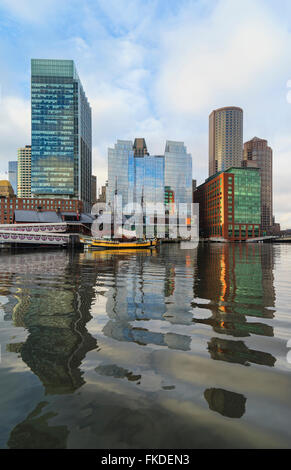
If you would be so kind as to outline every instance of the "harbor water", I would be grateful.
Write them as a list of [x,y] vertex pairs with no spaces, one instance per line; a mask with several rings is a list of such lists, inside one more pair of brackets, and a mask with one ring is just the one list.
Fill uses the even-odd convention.
[[163,245],[156,250],[124,251],[105,251],[78,253],[63,251],[0,253],[0,341],[1,351],[0,374],[0,447],[10,449],[27,448],[110,449],[291,448],[291,244],[234,244],[200,244],[197,249],[182,249],[176,244]]

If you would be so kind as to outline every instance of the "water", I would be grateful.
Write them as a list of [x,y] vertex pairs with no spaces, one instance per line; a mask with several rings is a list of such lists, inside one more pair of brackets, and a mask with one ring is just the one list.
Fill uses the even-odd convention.
[[0,255],[0,334],[1,352],[0,375],[0,448],[192,448],[266,448],[291,447],[291,366],[287,359],[288,350],[287,343],[291,338],[291,286],[290,281],[291,245],[212,244],[199,246],[198,250],[182,250],[176,245],[163,245],[158,252],[120,252],[70,253],[65,251]]

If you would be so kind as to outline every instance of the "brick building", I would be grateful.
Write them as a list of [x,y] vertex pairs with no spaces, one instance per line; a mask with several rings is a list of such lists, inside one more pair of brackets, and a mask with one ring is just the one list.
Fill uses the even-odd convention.
[[48,211],[75,212],[83,212],[83,205],[80,200],[70,199],[59,199],[37,198],[18,198],[14,196],[9,197],[1,196],[0,194],[0,224],[11,224],[15,221],[14,214],[15,210],[22,210],[35,211],[39,210]]
[[261,209],[260,194],[260,178],[259,169],[255,168],[233,168],[226,171],[218,173],[206,180],[206,182],[198,187],[194,194],[194,199],[195,203],[199,203],[199,214],[200,236],[205,238],[226,240],[233,241],[243,241],[249,238],[255,238],[260,236]]

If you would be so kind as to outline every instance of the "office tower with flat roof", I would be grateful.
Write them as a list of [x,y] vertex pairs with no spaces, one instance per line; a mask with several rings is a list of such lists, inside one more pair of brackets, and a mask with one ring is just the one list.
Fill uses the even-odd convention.
[[114,146],[114,148],[108,148],[108,186],[106,192],[106,202],[112,206],[114,202],[114,197],[115,193],[119,194],[122,198],[122,204],[125,205],[128,203],[129,177],[129,159],[134,157],[133,145],[132,141],[126,140],[117,140],[117,142]]
[[18,149],[18,162],[17,169],[18,173],[17,180],[17,193],[18,197],[22,198],[31,197],[31,145],[26,145],[26,146]]
[[151,203],[164,203],[164,156],[153,156],[149,155],[144,139],[135,139],[135,142],[129,141],[118,140],[114,147],[108,150],[108,187],[106,193],[106,197],[107,203],[113,204],[115,194],[121,195],[123,207],[126,203],[136,202],[140,204]]
[[244,144],[244,150],[242,166],[245,167],[250,167],[254,166],[259,168],[261,177],[261,228],[263,232],[270,233],[273,222],[273,196],[272,183],[273,177],[272,172],[273,162],[273,155],[272,148],[268,146],[267,140],[256,137]]
[[225,107],[212,111],[209,117],[209,177],[220,171],[224,171],[233,166],[240,167],[243,153],[243,109],[236,107]]
[[166,141],[165,154],[165,185],[167,193],[171,196],[171,201],[177,204],[182,203],[192,203],[192,156],[188,153],[184,142]]
[[13,188],[15,195],[17,195],[17,161],[9,161],[8,164],[8,169],[9,181],[11,184]]
[[32,59],[31,64],[31,158],[32,165],[31,178],[31,193],[37,197],[59,197],[79,199],[83,201],[85,210],[89,210],[91,206],[92,143],[91,116],[91,109],[79,78],[73,60],[58,60]]
[[201,237],[234,241],[243,241],[247,239],[258,238],[261,234],[260,228],[261,218],[261,180],[260,173],[258,168],[249,168],[233,167],[224,172],[220,172],[210,177],[201,185],[196,190],[194,194],[194,199],[195,203],[199,203],[199,225]]

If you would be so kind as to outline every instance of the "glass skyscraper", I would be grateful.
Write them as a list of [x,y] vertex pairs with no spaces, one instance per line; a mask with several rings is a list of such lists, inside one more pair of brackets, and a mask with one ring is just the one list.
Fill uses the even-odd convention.
[[[145,203],[164,203],[164,156],[150,156],[145,147],[141,148],[137,148],[137,143],[138,139],[136,139],[134,144],[130,141],[118,140],[113,149],[108,149],[108,176],[107,203],[113,204],[115,191],[122,196],[122,200],[123,206],[130,202]],[[140,139],[143,141],[143,145],[145,145],[144,139]]]
[[8,167],[9,181],[11,184],[13,188],[15,195],[17,195],[17,174],[18,170],[17,168],[18,166],[17,161],[9,161],[8,163]]
[[125,205],[128,203],[129,181],[129,160],[134,154],[132,141],[124,140],[117,140],[117,142],[114,146],[114,148],[108,148],[108,185],[106,193],[106,202],[112,205],[114,201],[114,195],[116,190],[122,197],[122,204]]
[[32,117],[31,134],[31,193],[37,197],[70,197],[79,199],[83,201],[85,210],[89,210],[91,205],[92,142],[91,119],[91,109],[85,94],[74,64],[73,60],[57,60],[31,59],[31,113]]
[[167,141],[165,149],[165,186],[167,189],[168,194],[171,194],[171,201],[177,204],[182,203],[192,203],[192,158],[191,154],[188,154],[186,147],[183,142]]

